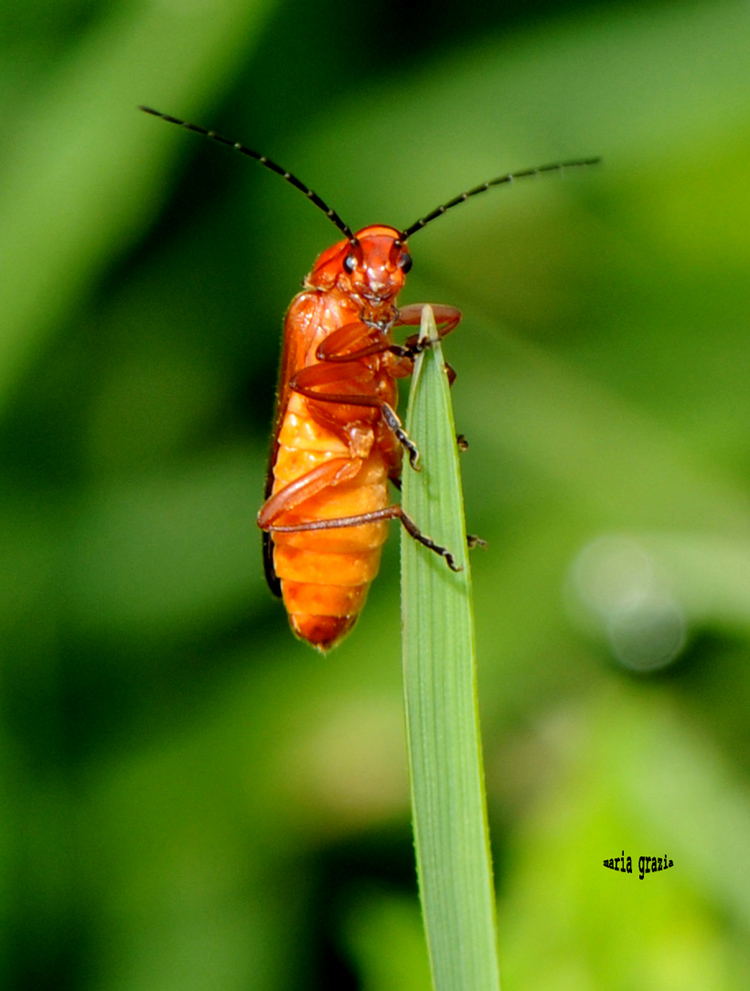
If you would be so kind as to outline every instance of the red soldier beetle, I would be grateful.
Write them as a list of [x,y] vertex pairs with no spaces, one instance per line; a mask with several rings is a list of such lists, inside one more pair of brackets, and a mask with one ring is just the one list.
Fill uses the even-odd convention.
[[[398,518],[412,537],[444,558],[449,568],[459,570],[451,552],[433,541],[389,498],[388,480],[399,486],[403,450],[417,471],[419,454],[396,413],[397,379],[409,375],[422,345],[414,334],[398,345],[392,340],[393,327],[420,325],[422,303],[398,308],[395,302],[413,262],[405,244],[410,237],[451,208],[492,187],[539,174],[594,164],[600,159],[576,160],[505,174],[462,193],[402,230],[384,225],[372,225],[355,232],[316,193],[269,158],[214,132],[144,106],[141,110],[223,144],[259,162],[299,190],[328,217],[345,237],[319,256],[286,314],[275,418],[264,503],[258,514],[258,525],[263,531],[266,578],[272,592],[283,599],[293,632],[323,653],[339,643],[354,626],[378,569],[388,521]],[[432,305],[441,338],[452,331],[462,318],[459,309],[448,305]]]

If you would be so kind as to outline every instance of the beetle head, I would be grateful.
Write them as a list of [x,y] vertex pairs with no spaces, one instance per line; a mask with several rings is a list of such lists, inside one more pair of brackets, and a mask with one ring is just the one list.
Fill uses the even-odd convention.
[[357,232],[353,239],[339,242],[321,254],[306,281],[311,288],[329,290],[335,287],[348,294],[356,295],[372,305],[394,298],[404,285],[405,277],[411,266],[411,257],[406,248],[402,233],[394,228],[382,225],[371,225]]

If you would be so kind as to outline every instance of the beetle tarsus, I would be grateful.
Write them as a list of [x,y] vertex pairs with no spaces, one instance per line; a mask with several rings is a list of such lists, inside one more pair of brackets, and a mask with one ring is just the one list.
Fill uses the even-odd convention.
[[444,558],[449,568],[454,572],[459,572],[463,571],[463,567],[457,564],[455,557],[447,548],[437,543],[431,538],[420,531],[415,522],[398,506],[399,511],[398,515],[404,527],[413,539],[417,540],[421,544]]
[[386,423],[404,449],[407,451],[410,465],[413,470],[421,471],[421,467],[419,464],[420,455],[418,449],[407,433],[400,419],[393,408],[388,403],[383,403],[381,408],[383,417]]

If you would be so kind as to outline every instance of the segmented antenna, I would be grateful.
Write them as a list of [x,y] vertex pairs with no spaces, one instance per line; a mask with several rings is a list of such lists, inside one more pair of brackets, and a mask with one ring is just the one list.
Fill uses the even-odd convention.
[[566,169],[594,165],[600,162],[600,158],[596,158],[577,160],[547,165],[506,174],[491,180],[457,196],[448,202],[440,206],[424,217],[420,219],[404,230],[401,235],[401,241],[405,241],[411,236],[429,223],[441,216],[448,210],[485,191],[494,186],[512,182],[518,179],[537,176],[549,172],[562,171]]
[[139,110],[223,144],[257,161],[270,170],[279,175],[286,181],[299,190],[317,207],[325,214],[354,246],[357,242],[355,236],[350,227],[342,220],[338,214],[323,201],[321,197],[303,183],[294,175],[283,168],[267,157],[237,142],[231,140],[211,130],[206,129],[198,125],[168,115],[146,106],[139,106]]

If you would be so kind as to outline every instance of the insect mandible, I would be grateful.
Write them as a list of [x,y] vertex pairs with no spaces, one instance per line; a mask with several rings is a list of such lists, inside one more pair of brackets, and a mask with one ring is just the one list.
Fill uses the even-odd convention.
[[[399,519],[411,536],[444,558],[448,567],[458,570],[452,553],[428,537],[389,497],[388,482],[399,484],[403,451],[417,470],[419,454],[397,415],[397,379],[411,374],[415,358],[423,346],[415,333],[399,345],[392,338],[393,328],[419,326],[422,303],[397,308],[397,298],[413,261],[406,247],[409,238],[451,208],[492,187],[526,177],[597,163],[598,158],[569,161],[505,174],[462,193],[404,229],[374,224],[355,232],[309,187],[265,156],[209,130],[144,106],[143,111],[226,145],[256,160],[302,192],[343,233],[343,238],[319,256],[286,314],[275,417],[265,496],[257,521],[263,531],[265,575],[272,592],[283,599],[293,633],[323,653],[339,643],[355,624],[377,570],[390,519]],[[462,317],[453,305],[432,304],[440,338],[453,331]]]

